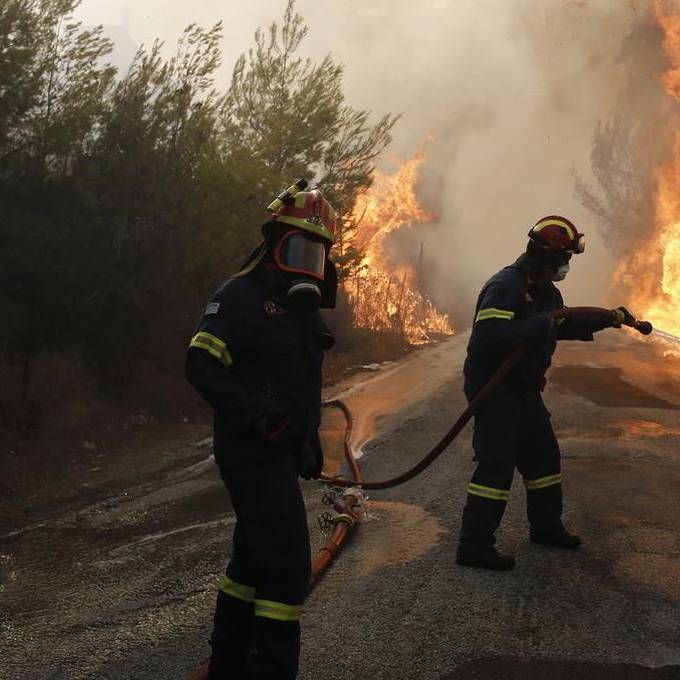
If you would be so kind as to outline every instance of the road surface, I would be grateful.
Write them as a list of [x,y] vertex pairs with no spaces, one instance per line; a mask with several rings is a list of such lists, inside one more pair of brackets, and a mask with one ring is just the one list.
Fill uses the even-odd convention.
[[[545,397],[562,447],[567,525],[584,538],[583,550],[570,554],[528,543],[521,483],[517,479],[499,538],[500,548],[517,556],[518,566],[510,573],[492,573],[455,566],[454,554],[467,481],[471,472],[470,426],[428,471],[400,488],[371,494],[370,516],[307,602],[303,619],[302,680],[373,678],[440,680],[589,679],[672,680],[680,677],[680,358],[663,355],[668,347],[621,331],[606,331],[593,343],[563,343],[557,353]],[[184,679],[206,655],[216,582],[226,560],[233,518],[210,457],[206,431],[161,447],[145,446],[143,452],[102,452],[92,444],[86,469],[78,462],[71,484],[54,489],[46,482],[24,498],[10,497],[0,521],[0,679]],[[460,335],[334,388],[329,396],[342,395],[358,417],[355,441],[367,480],[391,476],[411,465],[444,433],[465,404],[460,389],[466,336]],[[319,483],[304,483],[314,543],[322,544],[315,517],[324,510]],[[340,417],[329,413],[325,425],[330,469],[339,468]]]

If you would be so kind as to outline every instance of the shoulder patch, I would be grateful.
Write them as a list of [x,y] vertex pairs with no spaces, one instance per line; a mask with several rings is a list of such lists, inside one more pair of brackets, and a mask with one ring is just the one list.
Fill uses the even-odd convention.
[[221,303],[216,302],[212,302],[207,305],[204,314],[205,316],[217,314],[219,312],[220,304]]

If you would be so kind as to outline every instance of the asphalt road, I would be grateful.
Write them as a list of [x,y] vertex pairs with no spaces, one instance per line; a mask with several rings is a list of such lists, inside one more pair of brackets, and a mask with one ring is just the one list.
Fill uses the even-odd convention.
[[[680,679],[680,359],[664,355],[665,346],[610,330],[593,344],[565,343],[557,355],[546,398],[562,448],[566,506],[565,522],[585,539],[582,551],[567,554],[528,543],[521,484],[517,480],[499,539],[500,547],[519,559],[515,571],[499,574],[455,566],[453,559],[467,481],[472,470],[469,427],[431,469],[401,488],[372,494],[368,506],[370,516],[308,600],[303,620],[302,680],[365,678],[457,680],[573,679],[662,680]],[[132,455],[98,454],[86,474],[74,476],[71,488],[53,494],[47,482],[43,493],[8,503],[0,522],[0,679],[183,679],[206,655],[216,581],[227,556],[233,516],[209,457],[209,445],[194,439]],[[464,406],[460,375],[466,339],[463,335],[415,353],[402,362],[365,375],[337,389],[358,415],[357,444],[363,444],[362,468],[368,480],[390,476],[414,463],[445,431]],[[326,423],[329,458],[339,453],[339,417],[330,414]],[[312,525],[321,511],[319,484],[304,483]],[[312,526],[314,542],[319,545],[324,537]]]

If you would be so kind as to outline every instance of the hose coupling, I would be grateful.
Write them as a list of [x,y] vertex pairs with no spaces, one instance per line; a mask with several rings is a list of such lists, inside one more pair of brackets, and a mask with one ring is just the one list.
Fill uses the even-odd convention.
[[339,514],[335,516],[333,520],[333,524],[345,523],[351,528],[355,527],[357,523],[357,519],[351,515],[342,513],[344,514]]

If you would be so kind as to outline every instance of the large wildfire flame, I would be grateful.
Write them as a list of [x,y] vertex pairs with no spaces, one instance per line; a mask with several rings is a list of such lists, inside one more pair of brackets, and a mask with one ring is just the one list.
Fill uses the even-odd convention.
[[[675,140],[672,159],[658,170],[655,199],[655,229],[653,237],[631,259],[620,266],[616,275],[634,282],[631,304],[635,310],[641,312],[656,326],[675,335],[680,335],[680,227],[680,131],[677,131]],[[663,75],[662,82],[666,92],[680,102],[680,9],[667,13],[667,5],[661,0],[655,0],[654,9],[657,21],[664,31],[664,46],[672,67]]]
[[[433,220],[434,216],[421,207],[414,191],[425,154],[420,152],[414,158],[401,164],[392,175],[376,172],[372,187],[358,199],[350,220],[354,227],[350,242],[363,256],[358,271],[344,283],[345,289],[351,301],[355,324],[359,327],[400,332],[413,344],[423,344],[438,334],[454,334],[447,316],[437,311],[432,303],[420,289],[422,282],[422,253],[414,255],[411,262],[394,262],[385,251],[385,237],[395,230]],[[414,264],[421,257],[418,265]]]

